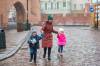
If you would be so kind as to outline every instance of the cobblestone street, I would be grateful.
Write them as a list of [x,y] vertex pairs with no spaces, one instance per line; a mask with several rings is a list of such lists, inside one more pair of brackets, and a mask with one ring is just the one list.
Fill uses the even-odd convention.
[[5,59],[11,56],[17,52],[18,49],[19,51],[19,49],[26,40],[27,40],[27,35],[28,37],[30,33],[29,32],[29,31],[18,32],[15,30],[7,30],[5,31],[6,35],[6,49],[4,49],[0,50],[0,61]]
[[[43,50],[41,47],[38,51],[37,64],[36,66],[100,66],[100,30],[96,31],[98,30],[93,30],[89,27],[81,27],[83,26],[77,27],[78,26],[74,27],[76,26],[71,27],[69,26],[70,27],[66,26],[60,26],[61,27],[65,29],[65,31],[67,38],[68,42],[67,40],[67,44],[64,48],[63,57],[61,57],[57,56],[57,52],[58,48],[57,45],[57,41],[56,34],[54,34],[54,41],[53,45],[54,45],[52,49],[51,61],[49,61],[45,59],[41,58],[44,56],[42,56],[43,54]],[[23,46],[21,48],[14,56],[3,61],[0,61],[0,66],[35,66],[35,64],[34,63],[30,64],[29,61],[29,53],[28,44],[25,42]],[[34,29],[38,30],[41,28],[39,27],[35,26],[37,27],[33,27]],[[59,26],[57,26],[55,26],[55,30],[58,30]]]

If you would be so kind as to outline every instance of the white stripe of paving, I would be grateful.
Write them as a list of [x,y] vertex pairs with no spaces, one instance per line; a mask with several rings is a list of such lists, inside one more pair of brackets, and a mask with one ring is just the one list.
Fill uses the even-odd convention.
[[[30,32],[28,31],[28,32],[25,31],[25,32],[22,32],[22,34],[20,33],[21,35],[19,37],[17,36],[17,38],[15,37],[15,38],[13,37],[14,39],[12,41],[10,41],[11,46],[7,46],[7,49],[5,51],[0,52],[0,60],[3,60],[10,57],[10,56],[14,55],[18,50],[22,46],[23,42],[25,42],[26,41],[26,39],[29,35]],[[23,35],[26,35],[23,37],[22,38],[18,38],[21,37],[21,35],[23,34]],[[8,39],[9,39],[8,37],[11,37],[6,34],[7,35],[7,40],[9,42]],[[12,42],[13,44],[11,44]],[[24,34],[23,33],[24,33]],[[13,35],[14,36],[14,35]],[[16,35],[15,36],[16,36]],[[16,39],[15,39],[16,38]]]

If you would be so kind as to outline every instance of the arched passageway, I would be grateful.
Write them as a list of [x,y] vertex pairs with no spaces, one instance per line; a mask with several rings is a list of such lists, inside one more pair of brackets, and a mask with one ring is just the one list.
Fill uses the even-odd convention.
[[25,10],[23,4],[19,2],[16,2],[11,9],[9,13],[8,27],[11,29],[13,28],[14,30],[16,28],[18,32],[25,30],[23,28],[23,23],[25,20]]

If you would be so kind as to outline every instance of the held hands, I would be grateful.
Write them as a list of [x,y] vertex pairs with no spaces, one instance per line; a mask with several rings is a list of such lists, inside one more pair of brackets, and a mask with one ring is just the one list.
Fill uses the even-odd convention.
[[45,32],[41,29],[40,32],[43,33]]

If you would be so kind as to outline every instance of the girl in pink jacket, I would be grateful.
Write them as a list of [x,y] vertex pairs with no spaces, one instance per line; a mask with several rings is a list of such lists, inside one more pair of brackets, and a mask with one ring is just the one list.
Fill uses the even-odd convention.
[[59,28],[59,31],[57,36],[58,42],[58,52],[61,56],[62,55],[63,49],[63,48],[66,44],[66,39],[67,41],[66,36],[64,32],[64,29],[63,28]]

